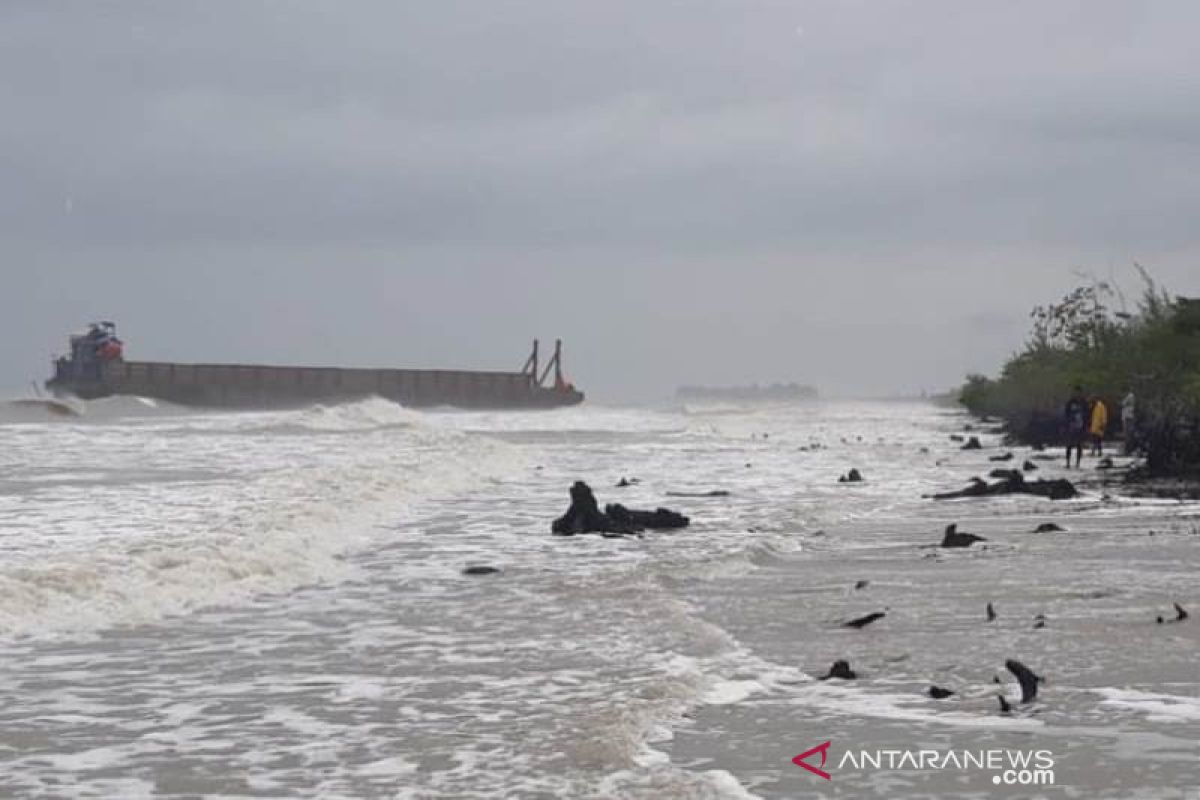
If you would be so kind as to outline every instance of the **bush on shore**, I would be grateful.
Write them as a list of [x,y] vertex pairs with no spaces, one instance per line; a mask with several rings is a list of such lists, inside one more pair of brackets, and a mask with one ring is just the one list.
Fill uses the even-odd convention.
[[1130,390],[1135,394],[1137,413],[1135,431],[1127,432],[1146,456],[1148,470],[1157,475],[1200,470],[1200,300],[1169,296],[1139,267],[1146,288],[1133,313],[1112,307],[1121,295],[1107,283],[1093,282],[1075,289],[1055,303],[1032,310],[1033,329],[1023,349],[1008,360],[995,380],[978,374],[968,376],[958,399],[972,414],[1003,417],[1012,438],[1035,444],[1059,443],[1062,437],[1062,410],[1073,385],[1081,385],[1088,396],[1102,398],[1109,410],[1109,435],[1121,431],[1121,401]]

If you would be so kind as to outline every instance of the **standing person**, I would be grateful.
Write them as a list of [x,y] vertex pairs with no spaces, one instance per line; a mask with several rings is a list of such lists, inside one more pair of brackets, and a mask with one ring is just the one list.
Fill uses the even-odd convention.
[[1136,437],[1136,398],[1131,387],[1121,402],[1121,417],[1123,434],[1124,454],[1131,455],[1134,449],[1134,441]]
[[1090,431],[1092,442],[1091,452],[1093,456],[1102,456],[1103,441],[1108,422],[1108,414],[1106,406],[1101,398],[1094,397],[1091,408]]
[[1076,452],[1076,467],[1080,464],[1082,456],[1082,446],[1087,434],[1087,427],[1089,415],[1088,405],[1081,386],[1076,385],[1064,408],[1064,426],[1066,442],[1066,453],[1067,467],[1071,467],[1071,455],[1073,448]]

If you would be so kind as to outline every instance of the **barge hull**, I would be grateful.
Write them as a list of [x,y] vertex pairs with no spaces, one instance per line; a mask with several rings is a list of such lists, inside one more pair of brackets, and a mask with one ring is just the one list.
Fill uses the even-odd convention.
[[579,404],[584,395],[570,387],[553,388],[536,385],[528,373],[439,370],[330,368],[117,361],[100,364],[95,376],[57,376],[46,383],[51,392],[92,399],[116,395],[141,396],[189,406],[219,408],[289,408],[327,402],[342,402],[376,396],[392,400],[408,407],[449,406],[476,409],[547,408]]
[[[54,376],[46,382],[46,388],[58,396],[69,395],[88,400],[118,395],[146,397],[195,407],[254,409],[300,407],[317,403],[341,402],[379,396],[409,407],[449,406],[472,409],[518,409],[569,406],[582,402],[585,396],[562,377],[562,340],[556,341],[552,358],[539,373],[539,348],[537,340],[521,372],[420,369],[381,369],[128,361],[123,358],[124,347],[112,322],[92,323],[87,333],[70,337],[71,355],[54,360]],[[553,382],[545,385],[553,369]]]

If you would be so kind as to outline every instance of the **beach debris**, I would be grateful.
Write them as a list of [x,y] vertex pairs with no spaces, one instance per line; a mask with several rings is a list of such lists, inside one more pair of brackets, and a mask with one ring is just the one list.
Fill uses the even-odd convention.
[[997,468],[988,473],[990,478],[1006,480],[1012,479],[1014,475],[1021,475],[1020,471],[1015,469]]
[[636,478],[630,478],[623,477],[616,483],[616,488],[624,488],[635,485],[640,484],[640,479]]
[[1006,453],[989,457],[989,461],[996,462],[1004,462],[1012,460],[1014,456],[1012,452],[1006,452]]
[[1110,470],[1114,468],[1114,463],[1111,457],[1106,456],[1099,461],[1096,467],[1097,470]]
[[559,535],[570,535],[595,532],[626,533],[633,533],[637,530],[628,525],[620,525],[599,510],[598,504],[590,487],[582,481],[576,481],[570,489],[571,503],[566,513],[552,524],[552,532]]
[[946,699],[955,695],[954,691],[940,687],[932,684],[927,691],[928,696],[936,700]]
[[1016,677],[1021,687],[1022,692],[1021,703],[1026,704],[1036,699],[1039,684],[1046,680],[1042,677],[1037,675],[1022,663],[1013,659],[1005,661],[1005,668]]
[[965,438],[961,435],[957,434],[951,434],[949,438],[951,441],[958,442],[963,442]]
[[1037,464],[1032,461],[1027,459],[1024,462],[1022,466],[1022,470],[1026,472],[1034,471],[1038,470]]
[[481,565],[479,566],[472,566],[465,568],[462,572],[462,574],[470,576],[476,576],[496,574],[502,572],[499,568],[491,566]]
[[857,468],[853,468],[847,473],[839,478],[839,483],[849,483],[862,482],[864,479],[860,472]]
[[987,621],[992,622],[996,620],[998,615],[996,613],[992,602],[988,602],[986,607]]
[[857,677],[856,673],[851,669],[848,661],[844,660],[836,660],[827,674],[817,679],[822,681],[834,678],[844,680],[855,680]]
[[977,436],[971,436],[961,447],[962,450],[978,450],[982,449],[982,445]]
[[1035,616],[1034,629],[1044,629],[1046,626],[1046,618],[1044,614],[1039,614]]
[[854,589],[859,590],[864,589],[868,587],[870,582],[864,579],[862,580],[858,580],[855,584]]
[[986,541],[985,537],[969,533],[957,532],[957,523],[952,523],[946,527],[943,539],[940,546],[944,548],[956,548],[969,547],[977,541]]
[[687,517],[664,508],[648,511],[630,510],[618,504],[610,504],[601,512],[591,488],[583,481],[576,481],[570,489],[571,503],[566,513],[552,523],[552,532],[558,535],[572,535],[584,533],[598,533],[617,536],[641,533],[644,529],[672,529],[685,527],[691,522]]
[[1181,622],[1189,618],[1189,613],[1177,602],[1173,604],[1176,611],[1176,617],[1170,620],[1166,620],[1161,616],[1157,617],[1158,624],[1164,624],[1164,622],[1169,622],[1176,623]]
[[696,498],[706,498],[727,497],[731,495],[731,492],[724,490],[711,490],[704,492],[693,492],[667,491],[665,495],[671,497]]
[[991,484],[977,477],[973,478],[970,486],[960,490],[931,495],[936,500],[1016,494],[1027,494],[1045,497],[1054,500],[1072,498],[1078,496],[1078,492],[1070,481],[1063,479],[1039,479],[1035,481],[1028,481],[1018,472],[1014,471],[1008,478]]
[[1054,523],[1041,523],[1035,528],[1034,533],[1064,532],[1066,529]]
[[842,627],[861,629],[886,616],[886,612],[878,611],[856,619],[844,623]]
[[677,512],[661,507],[651,511],[629,509],[620,504],[607,504],[605,508],[605,515],[621,524],[631,525],[635,527],[657,530],[680,529],[686,527],[691,523],[689,518]]

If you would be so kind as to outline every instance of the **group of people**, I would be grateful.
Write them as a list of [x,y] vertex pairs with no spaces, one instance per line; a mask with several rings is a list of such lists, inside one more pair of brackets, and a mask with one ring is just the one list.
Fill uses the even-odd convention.
[[[1071,467],[1071,455],[1074,450],[1076,468],[1080,465],[1084,443],[1090,441],[1092,456],[1103,455],[1103,442],[1108,426],[1108,409],[1102,398],[1085,396],[1082,386],[1076,385],[1064,409],[1064,424],[1066,435],[1066,466]],[[1121,419],[1126,453],[1131,452],[1136,420],[1136,401],[1133,391],[1129,390],[1121,402]]]

